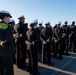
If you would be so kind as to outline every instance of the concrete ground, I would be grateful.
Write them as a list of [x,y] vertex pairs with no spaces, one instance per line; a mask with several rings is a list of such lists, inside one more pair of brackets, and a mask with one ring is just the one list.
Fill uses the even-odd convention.
[[[54,63],[54,66],[49,66],[45,64],[39,62],[38,65],[40,66],[38,68],[40,75],[76,75],[76,53],[72,53],[72,51],[69,56],[67,56],[63,55],[63,59],[62,60],[58,60],[58,58],[52,58],[52,62]],[[14,71],[15,75],[30,75],[28,71],[27,73],[27,66],[25,70],[18,69],[16,65],[14,65]],[[42,57],[39,55],[39,60],[42,60],[40,58]],[[27,61],[28,63],[28,58]]]

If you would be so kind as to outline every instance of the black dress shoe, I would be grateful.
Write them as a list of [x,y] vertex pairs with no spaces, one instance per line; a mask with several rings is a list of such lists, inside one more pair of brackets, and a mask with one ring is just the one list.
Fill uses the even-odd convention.
[[42,62],[44,64],[48,64],[46,62]]
[[25,66],[23,66],[19,67],[23,70],[25,70]]
[[17,66],[17,68],[20,68],[20,66]]
[[39,73],[35,74],[30,74],[33,75],[42,75]]
[[66,52],[66,56],[69,56],[71,54],[67,53]]
[[53,66],[55,64],[53,63],[49,63],[48,66]]
[[62,57],[59,57],[59,60],[62,60]]
[[75,52],[75,50],[72,51]]
[[53,56],[53,58],[56,58],[58,56]]
[[29,68],[26,70],[31,74],[32,74],[32,70]]

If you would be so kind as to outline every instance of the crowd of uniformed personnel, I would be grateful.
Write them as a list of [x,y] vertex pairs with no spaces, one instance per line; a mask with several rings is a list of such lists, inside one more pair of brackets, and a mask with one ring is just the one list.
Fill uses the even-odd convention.
[[[65,21],[63,25],[61,25],[61,22],[60,22],[53,27],[52,26],[50,23],[50,22],[45,23],[45,26],[42,25],[42,23],[39,23],[39,25],[37,28],[38,22],[38,20],[37,19],[30,23],[28,28],[28,23],[25,23],[25,18],[24,16],[20,16],[19,19],[18,17],[19,23],[15,24],[15,21],[13,20],[11,20],[8,21],[7,16],[8,17],[12,18],[10,14],[6,12],[4,13],[5,12],[0,12],[0,19],[2,20],[0,24],[0,55],[1,53],[0,58],[1,56],[0,65],[2,62],[2,66],[1,64],[0,69],[2,68],[3,70],[1,71],[1,75],[14,75],[13,70],[12,63],[15,63],[17,66],[17,68],[25,69],[26,61],[27,56],[28,58],[28,72],[33,75],[38,75],[38,55],[40,54],[42,55],[41,59],[42,58],[41,62],[44,64],[46,64],[50,66],[53,66],[54,65],[54,61],[53,64],[51,58],[54,57],[52,58],[57,58],[57,56],[59,60],[62,60],[63,56],[61,55],[70,55],[69,52],[76,52],[76,30],[75,21],[74,21],[69,25],[68,26],[68,21]],[[7,23],[9,27],[8,27],[5,25],[4,29],[2,26],[3,26],[2,23],[5,23],[6,24],[7,20],[8,22],[9,23]],[[13,34],[11,33],[10,29],[12,30]],[[13,47],[12,42],[14,45]],[[9,66],[10,68],[8,71]],[[2,51],[3,49],[3,53]],[[13,42],[12,41],[13,39]]]

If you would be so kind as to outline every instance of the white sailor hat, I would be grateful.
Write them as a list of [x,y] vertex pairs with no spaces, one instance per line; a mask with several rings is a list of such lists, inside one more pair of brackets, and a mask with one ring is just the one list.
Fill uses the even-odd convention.
[[75,21],[71,21],[71,23],[75,23]]
[[61,24],[61,22],[58,22],[58,24]]
[[12,19],[10,19],[9,23],[13,23],[16,22]]
[[16,22],[12,19],[10,19],[10,22]]
[[37,19],[33,21],[29,24],[31,25],[34,24],[38,24],[38,20]]
[[42,25],[42,23],[39,23],[39,25]]
[[23,15],[19,17],[17,18],[19,19],[24,18],[25,19],[24,15]]
[[8,11],[2,10],[0,12],[0,18],[4,17],[5,16],[9,16],[11,19],[12,17]]
[[29,23],[24,23],[27,24]]
[[49,21],[44,24],[46,25],[50,24],[50,21]]
[[28,23],[24,23],[24,25],[28,26]]

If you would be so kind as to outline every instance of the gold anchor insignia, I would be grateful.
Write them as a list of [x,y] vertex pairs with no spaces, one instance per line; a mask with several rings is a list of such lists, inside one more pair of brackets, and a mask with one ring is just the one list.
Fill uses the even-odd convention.
[[48,40],[47,38],[47,42],[50,42],[49,38]]
[[35,42],[33,40],[32,45],[35,45]]

